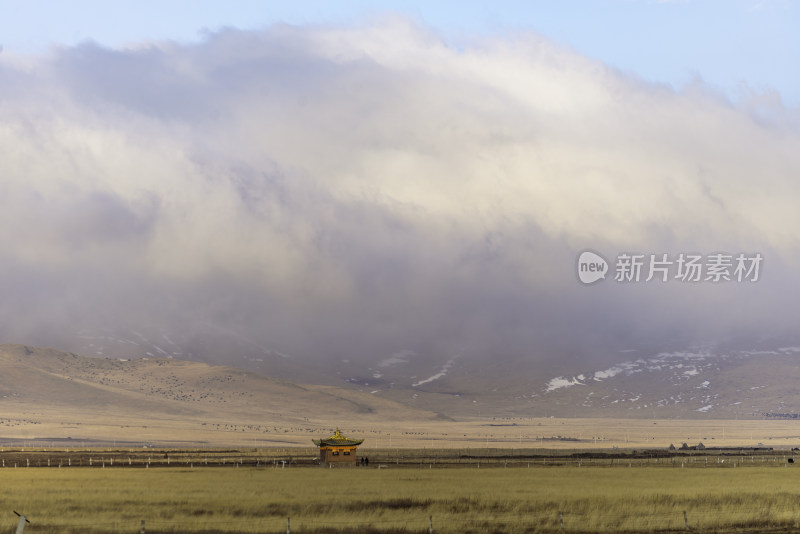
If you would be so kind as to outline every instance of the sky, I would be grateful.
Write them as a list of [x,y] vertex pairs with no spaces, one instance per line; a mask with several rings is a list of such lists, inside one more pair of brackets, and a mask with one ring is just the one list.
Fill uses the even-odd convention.
[[[157,325],[177,337],[208,331],[235,332],[260,347],[300,358],[375,359],[406,351],[445,361],[458,356],[552,362],[612,361],[631,348],[654,352],[700,344],[739,344],[748,349],[766,341],[792,343],[800,261],[796,200],[800,191],[799,39],[789,31],[800,19],[793,2],[619,2],[351,2],[0,2],[0,281],[0,338],[7,342],[67,345],[76,333]],[[680,254],[701,256],[706,267],[714,255],[762,257],[758,280],[675,280]],[[623,254],[667,255],[671,271],[667,282],[613,279]],[[594,250],[608,262],[609,275],[591,285],[579,282],[577,259],[582,250]]]
[[69,2],[0,0],[0,44],[8,51],[39,54],[52,46],[72,46],[88,40],[110,47],[136,46],[142,42],[168,40],[186,44],[199,41],[206,33],[228,27],[258,31],[274,24],[354,27],[398,13],[434,30],[452,46],[459,47],[476,35],[504,35],[531,31],[613,67],[652,82],[665,83],[677,89],[699,79],[733,99],[750,90],[779,93],[785,103],[796,107],[800,102],[800,74],[795,66],[800,63],[800,46],[795,30],[800,17],[800,6],[789,0],[612,0],[551,2],[539,1],[439,1],[429,2],[388,0],[336,2],[332,1],[279,2],[259,0],[173,0],[169,2],[74,0]]

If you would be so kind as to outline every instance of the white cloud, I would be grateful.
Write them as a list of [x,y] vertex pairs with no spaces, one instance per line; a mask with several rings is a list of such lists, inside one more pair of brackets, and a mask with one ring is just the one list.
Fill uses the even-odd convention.
[[[455,51],[430,31],[396,18],[359,29],[274,27],[261,32],[222,31],[195,45],[159,44],[116,51],[85,44],[23,61],[0,56],[0,80],[9,93],[0,104],[0,242],[5,273],[24,287],[57,289],[39,299],[63,302],[57,319],[80,317],[103,302],[106,317],[137,318],[174,291],[160,313],[198,314],[253,330],[251,337],[281,338],[288,353],[311,352],[332,345],[362,345],[364,354],[386,353],[420,339],[444,352],[545,351],[589,339],[621,325],[642,337],[668,327],[693,331],[700,320],[727,329],[731,306],[705,314],[727,298],[751,302],[761,324],[784,321],[772,296],[786,292],[764,282],[757,293],[738,287],[606,292],[602,301],[581,292],[571,271],[574,251],[590,246],[615,252],[763,251],[774,278],[797,267],[798,128],[796,118],[770,100],[770,116],[736,108],[698,85],[679,93],[622,74],[533,35],[482,40]],[[599,309],[617,309],[576,338],[565,339]],[[705,302],[686,313],[683,303],[690,297]],[[4,315],[10,321],[23,321],[10,304]],[[31,304],[25,320],[38,321],[36,304]],[[643,314],[636,306],[653,305],[660,309]]]

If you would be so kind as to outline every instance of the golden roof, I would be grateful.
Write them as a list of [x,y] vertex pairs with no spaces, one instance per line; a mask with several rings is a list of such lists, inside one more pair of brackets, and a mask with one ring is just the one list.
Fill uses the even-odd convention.
[[348,438],[341,434],[338,428],[337,428],[334,434],[327,438],[316,440],[312,440],[315,445],[320,446],[356,446],[361,444],[364,440],[360,440]]

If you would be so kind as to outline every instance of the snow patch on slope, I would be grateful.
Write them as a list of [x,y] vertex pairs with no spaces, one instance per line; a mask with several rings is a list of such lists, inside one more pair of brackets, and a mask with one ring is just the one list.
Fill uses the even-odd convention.
[[395,353],[378,363],[378,367],[383,368],[387,368],[396,365],[408,363],[410,357],[416,355],[416,353],[412,351],[408,350],[404,350]]
[[561,376],[553,378],[549,381],[546,390],[548,392],[563,388],[567,388],[576,385],[585,385],[578,377],[574,377],[570,379]]
[[445,363],[440,371],[436,374],[430,377],[412,384],[412,387],[416,387],[439,379],[445,376],[454,364],[456,358],[451,358]]

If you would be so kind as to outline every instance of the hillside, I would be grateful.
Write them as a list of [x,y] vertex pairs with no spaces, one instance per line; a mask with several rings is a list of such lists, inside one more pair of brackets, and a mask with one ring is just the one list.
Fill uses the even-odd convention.
[[[322,358],[310,360],[237,344],[235,339],[226,339],[213,354],[236,355],[234,366],[251,370],[260,375],[301,383],[325,384],[337,391],[351,390],[364,395],[401,404],[409,409],[437,413],[456,418],[503,417],[593,417],[710,419],[761,418],[769,414],[800,414],[800,398],[795,388],[800,375],[800,348],[791,340],[767,340],[751,347],[694,347],[682,350],[629,350],[585,359],[587,363],[563,362],[553,358],[543,364],[540,358],[475,358],[419,353],[408,350],[366,358]],[[135,359],[161,353],[196,361],[202,353],[210,363],[217,359],[208,351],[197,351],[202,344],[184,344],[178,335],[138,331],[90,336],[86,353]]]
[[456,418],[491,417],[581,417],[683,419],[739,419],[800,418],[800,394],[796,388],[800,377],[800,347],[778,345],[747,350],[696,348],[691,350],[655,353],[626,351],[610,363],[577,366],[572,365],[554,366],[549,370],[523,361],[511,362],[478,361],[456,358],[441,362],[420,361],[419,357],[399,355],[363,367],[368,371],[341,377],[349,386],[420,409],[430,410]]
[[558,376],[550,378],[534,398],[541,406],[561,415],[576,416],[729,419],[800,419],[800,396],[796,387],[800,376],[800,347],[782,347],[768,350],[728,351],[721,353],[705,350],[663,353],[647,357],[624,360],[610,367],[598,368],[573,376]]
[[[43,428],[74,428],[87,436],[88,427],[93,435],[129,439],[135,434],[146,438],[146,428],[169,428],[174,436],[183,433],[187,441],[204,441],[203,434],[219,430],[248,431],[262,434],[307,425],[309,430],[341,423],[379,421],[389,419],[432,421],[440,418],[435,413],[411,408],[367,393],[328,386],[300,385],[268,378],[252,372],[201,363],[162,358],[136,359],[132,360],[86,357],[53,349],[16,345],[0,345],[0,414],[0,439],[7,437],[38,439],[49,434]],[[10,428],[35,425],[21,434]]]
[[411,355],[376,362],[363,380],[343,374],[342,386],[297,384],[234,368],[166,358],[113,359],[87,357],[57,350],[20,345],[0,345],[0,447],[72,447],[88,445],[139,447],[150,444],[172,447],[234,446],[239,447],[310,447],[311,439],[329,434],[336,428],[365,439],[368,449],[407,447],[502,447],[649,446],[701,441],[754,445],[761,443],[794,447],[800,442],[800,400],[794,386],[800,377],[796,348],[721,354],[705,351],[660,354],[649,358],[634,358],[572,376],[550,376],[495,366],[480,367],[473,361],[452,360],[421,374]]

